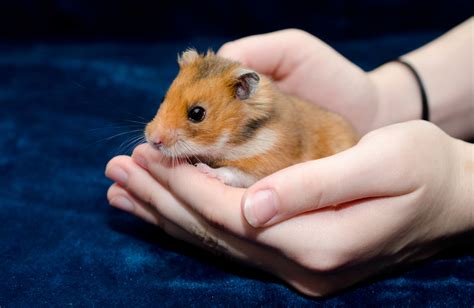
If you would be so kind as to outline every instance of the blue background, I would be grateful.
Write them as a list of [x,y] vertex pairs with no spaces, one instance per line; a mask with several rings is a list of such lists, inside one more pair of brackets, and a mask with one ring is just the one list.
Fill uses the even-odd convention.
[[473,5],[468,1],[342,1],[242,1],[234,2],[210,1],[114,1],[19,1],[0,1],[0,199],[0,306],[20,306],[165,305],[228,305],[232,306],[273,304],[278,306],[297,305],[433,305],[473,307],[474,301],[474,255],[472,247],[461,247],[410,268],[362,284],[333,297],[315,300],[302,296],[283,283],[265,274],[210,255],[167,236],[156,228],[108,206],[105,194],[110,182],[102,175],[106,162],[116,154],[130,153],[132,138],[139,135],[143,125],[129,121],[146,122],[153,116],[164,93],[177,72],[176,53],[190,46],[216,49],[224,42],[241,36],[291,27],[301,28],[321,37],[354,62],[368,70],[426,43],[472,15]]
[[371,37],[396,33],[419,31],[445,31],[469,17],[474,11],[471,1],[456,0],[446,1],[374,0],[352,1],[347,0],[287,1],[254,1],[244,0],[229,2],[215,0],[201,1],[183,0],[179,1],[111,0],[17,0],[0,2],[0,36],[16,39],[47,38],[64,39],[119,39],[174,40],[178,38],[188,39],[199,36],[237,37],[292,27],[306,30],[326,40]]

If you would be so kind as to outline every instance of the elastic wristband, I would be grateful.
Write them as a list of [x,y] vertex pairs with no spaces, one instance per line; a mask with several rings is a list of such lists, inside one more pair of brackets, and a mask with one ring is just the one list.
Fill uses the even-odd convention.
[[415,78],[419,87],[422,101],[422,117],[420,117],[424,120],[429,121],[430,117],[429,114],[429,108],[427,96],[425,88],[423,83],[418,73],[414,67],[409,63],[401,59],[397,59],[393,62],[397,62],[402,64],[408,68],[411,71]]

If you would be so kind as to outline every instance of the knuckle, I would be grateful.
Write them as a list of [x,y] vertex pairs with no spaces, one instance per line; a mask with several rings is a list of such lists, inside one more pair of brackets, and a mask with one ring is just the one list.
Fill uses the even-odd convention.
[[441,129],[433,123],[422,120],[414,120],[408,122],[395,124],[374,130],[368,133],[361,138],[362,142],[379,142],[390,140],[390,144],[404,145],[411,146],[418,145],[420,141],[425,139],[427,134],[430,134],[437,137],[444,132]]
[[224,53],[230,50],[232,50],[232,48],[234,44],[231,40],[230,42],[227,42],[222,45],[219,50],[219,53]]
[[155,177],[164,188],[169,191],[176,192],[177,188],[184,182],[182,177],[181,176],[181,175],[176,172],[176,169],[168,169],[168,175],[160,174],[157,172],[155,173]]
[[385,139],[386,132],[385,131],[386,128],[382,128],[380,129],[374,130],[369,132],[363,136],[362,137],[359,142],[359,144],[363,144],[368,142],[372,142],[379,139]]
[[209,207],[205,207],[203,210],[203,214],[209,224],[214,227],[223,230],[221,229],[225,229],[225,225],[222,221],[221,215],[220,215],[213,209]]
[[160,182],[163,187],[167,190],[170,191],[172,190],[172,185],[173,187],[171,179],[167,178],[169,177],[165,177],[161,179],[160,178]]
[[156,210],[158,207],[158,202],[159,200],[156,191],[152,190],[150,190],[146,192],[146,193],[144,201],[145,202],[147,207],[151,208],[152,210]]
[[[294,167],[284,175],[277,177],[272,177],[263,185],[259,185],[259,187],[268,188],[272,189],[279,200],[277,209],[279,213],[284,213],[293,215],[310,210],[314,210],[320,208],[324,199],[324,190],[325,180],[321,177],[321,173],[310,164],[313,162],[308,162]],[[291,197],[295,192],[299,192],[298,197]],[[288,181],[288,178],[297,179],[292,181]]]
[[447,136],[446,132],[445,132],[438,126],[431,122],[430,122],[423,120],[418,120],[417,122],[416,120],[418,127],[418,138],[421,140],[425,140],[432,139],[432,142],[436,143],[439,142],[440,138]]
[[[304,206],[309,207],[312,207],[308,209],[317,209],[321,207],[324,199],[323,192],[325,191],[324,187],[325,181],[321,177],[318,172],[301,172],[300,178],[301,177],[302,184],[301,186],[311,191],[311,194],[305,194],[306,198],[308,198],[304,200]],[[300,209],[303,210],[309,210],[307,209]]]
[[146,153],[146,146],[145,144],[141,144],[134,148],[133,152],[132,153],[132,157],[137,156],[142,156],[146,154],[145,151]]
[[303,30],[296,28],[291,28],[284,30],[287,33],[293,36],[294,37],[303,38],[307,38],[305,37],[311,36],[309,33]]
[[312,42],[312,43],[321,41],[318,38],[307,32],[303,30],[294,28],[292,28],[287,30],[286,34],[288,35],[289,39],[293,40],[295,44],[307,44],[308,42]]

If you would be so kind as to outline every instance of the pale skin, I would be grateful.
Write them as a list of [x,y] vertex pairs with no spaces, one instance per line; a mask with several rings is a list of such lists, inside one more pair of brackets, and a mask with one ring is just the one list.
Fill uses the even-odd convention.
[[403,57],[417,68],[426,85],[434,124],[419,120],[421,109],[418,88],[410,72],[399,64],[389,63],[367,74],[315,37],[298,30],[287,30],[245,38],[224,45],[219,52],[223,56],[238,60],[256,71],[273,76],[281,89],[341,113],[349,119],[364,136],[356,146],[333,156],[292,166],[267,177],[247,189],[227,186],[190,165],[183,164],[172,168],[161,163],[161,154],[148,145],[139,145],[131,156],[117,156],[107,164],[106,175],[114,181],[107,194],[111,205],[136,215],[161,228],[174,237],[231,257],[274,274],[301,292],[315,297],[333,293],[389,269],[429,257],[459,239],[471,245],[474,231],[474,146],[459,139],[474,136],[472,63],[473,23],[472,18],[436,41]]

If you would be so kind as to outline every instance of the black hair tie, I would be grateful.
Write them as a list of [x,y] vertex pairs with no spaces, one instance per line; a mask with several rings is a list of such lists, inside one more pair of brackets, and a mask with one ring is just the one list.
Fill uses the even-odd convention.
[[428,121],[429,121],[430,118],[429,113],[429,108],[427,96],[425,88],[421,79],[418,73],[414,67],[409,63],[401,59],[397,59],[393,62],[397,62],[402,64],[408,68],[413,74],[416,80],[419,87],[422,101],[422,119]]

